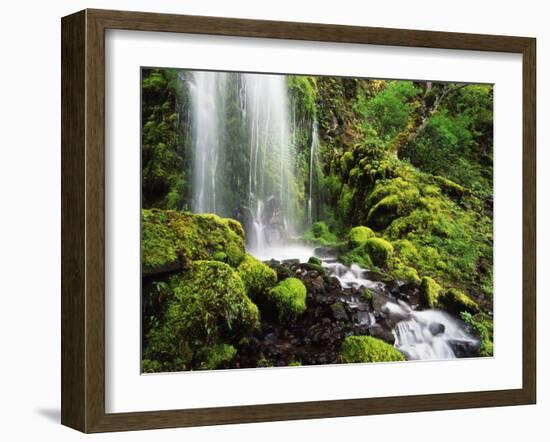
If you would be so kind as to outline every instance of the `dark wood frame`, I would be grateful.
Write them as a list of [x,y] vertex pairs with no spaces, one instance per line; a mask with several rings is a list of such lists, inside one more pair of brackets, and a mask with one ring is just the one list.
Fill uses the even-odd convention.
[[[536,402],[536,69],[536,42],[533,38],[330,25],[100,10],[84,10],[62,19],[62,344],[62,423],[84,432],[98,432],[299,419],[529,404]],[[105,414],[105,309],[104,296],[105,206],[105,83],[105,29],[119,29],[319,41],[465,50],[492,51],[523,54],[523,385],[521,389],[342,400],[196,409]]]

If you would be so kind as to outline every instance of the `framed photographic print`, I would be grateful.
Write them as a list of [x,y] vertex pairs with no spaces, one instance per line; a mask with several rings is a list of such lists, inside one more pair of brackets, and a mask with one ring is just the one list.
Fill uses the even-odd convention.
[[62,423],[85,432],[112,431],[511,405],[532,404],[536,399],[535,290],[535,40],[530,38],[95,10],[85,10],[62,19]]

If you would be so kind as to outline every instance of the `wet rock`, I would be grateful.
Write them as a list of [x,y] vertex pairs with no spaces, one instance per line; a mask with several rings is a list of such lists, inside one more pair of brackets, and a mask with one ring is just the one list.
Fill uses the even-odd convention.
[[346,309],[343,303],[339,301],[337,301],[330,306],[332,313],[333,318],[338,321],[348,321],[349,319]]
[[445,331],[445,325],[437,322],[433,322],[429,324],[428,328],[431,334],[434,336],[442,335]]
[[286,260],[282,260],[282,264],[291,265],[291,266],[300,263],[300,260],[298,259],[284,259]]
[[335,259],[338,255],[336,248],[328,246],[324,246],[322,247],[318,247],[314,249],[314,255],[319,258],[324,259]]
[[386,342],[393,345],[395,342],[395,337],[390,329],[381,325],[377,323],[369,327],[369,332],[371,336],[381,339]]
[[372,281],[383,282],[387,283],[394,282],[393,278],[391,276],[381,272],[373,270],[368,270],[366,271],[365,272],[365,278]]

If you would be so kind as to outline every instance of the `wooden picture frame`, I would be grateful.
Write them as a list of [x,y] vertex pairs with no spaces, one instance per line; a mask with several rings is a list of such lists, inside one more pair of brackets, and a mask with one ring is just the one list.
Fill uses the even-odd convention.
[[[62,424],[84,432],[99,432],[300,419],[530,404],[536,401],[536,90],[536,42],[533,38],[299,23],[99,10],[84,10],[62,19],[62,340]],[[500,52],[521,54],[523,61],[523,243],[523,385],[519,389],[291,403],[109,414],[105,412],[105,124],[105,29],[152,31],[315,41]]]

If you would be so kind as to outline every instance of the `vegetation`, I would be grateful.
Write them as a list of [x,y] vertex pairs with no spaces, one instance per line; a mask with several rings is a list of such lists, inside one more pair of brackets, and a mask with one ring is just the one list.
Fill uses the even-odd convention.
[[340,351],[342,362],[347,363],[383,362],[396,361],[401,361],[405,360],[404,355],[392,346],[381,340],[370,336],[348,336],[342,343]]
[[269,291],[267,299],[268,303],[273,307],[276,312],[278,320],[281,322],[288,322],[294,320],[304,312],[306,308],[306,297],[307,291],[302,281],[296,278],[287,278],[279,283]]
[[[286,232],[295,240],[331,251],[344,265],[356,264],[370,271],[371,278],[405,283],[416,290],[421,309],[443,309],[461,321],[480,338],[479,356],[493,355],[493,86],[487,85],[301,76],[287,76],[292,132],[291,153],[296,159],[287,188],[271,189],[276,196],[290,190],[297,195],[294,206],[285,208],[298,220],[296,231]],[[250,200],[248,178],[238,173],[219,173],[216,177],[226,191],[220,215],[191,213],[193,150],[189,74],[179,69],[142,69],[142,205],[143,345],[142,372],[221,368],[234,365],[247,339],[251,341],[260,321],[287,328],[303,319],[315,283],[300,279],[302,271],[316,271],[319,280],[330,281],[320,260],[314,256],[297,270],[272,263],[263,263],[245,252],[245,244],[250,238]],[[229,74],[223,138],[227,147],[220,159],[230,171],[245,171],[252,160],[239,118],[243,113],[238,76]],[[342,362],[402,361],[405,356],[390,345],[371,336],[349,336],[342,340],[340,352]],[[276,219],[285,218],[284,207],[275,203],[266,210]],[[341,305],[332,304],[324,310],[342,318],[347,314]],[[373,293],[364,288],[361,299],[373,306]],[[268,366],[272,361],[261,357],[256,366]],[[312,156],[315,131],[318,135],[316,157]],[[266,168],[268,174],[278,170],[279,164]]]

